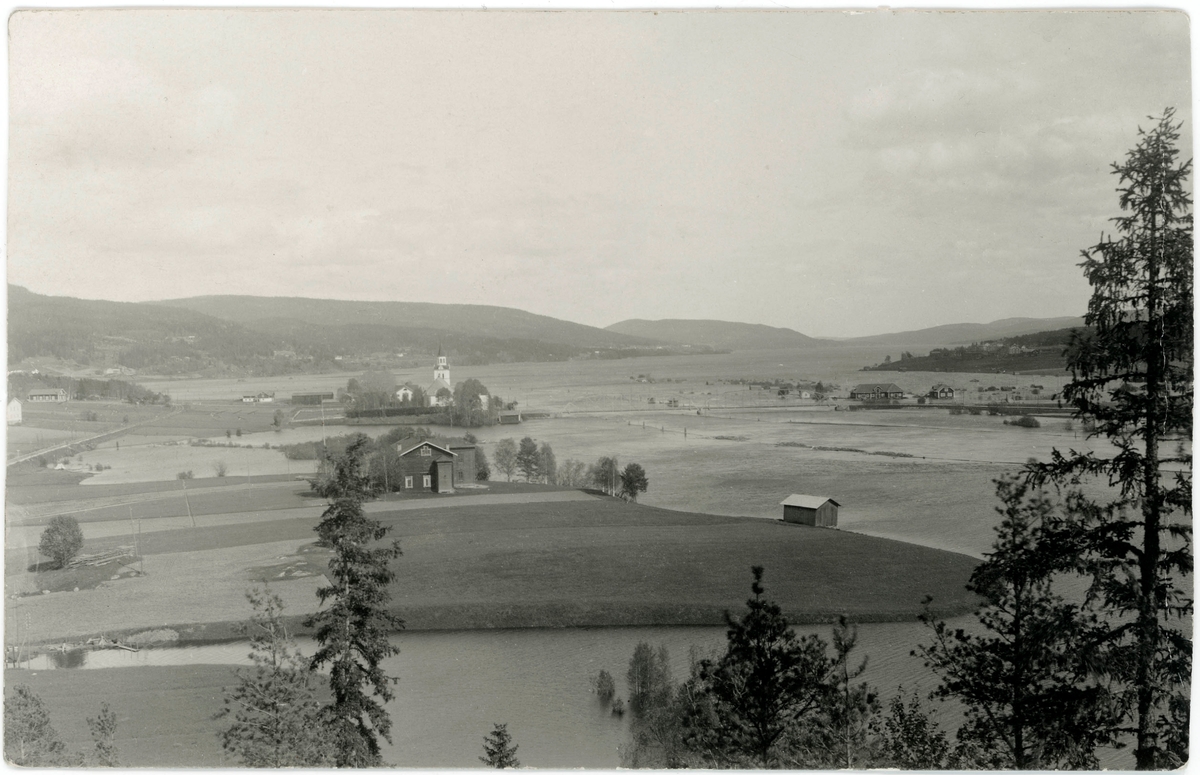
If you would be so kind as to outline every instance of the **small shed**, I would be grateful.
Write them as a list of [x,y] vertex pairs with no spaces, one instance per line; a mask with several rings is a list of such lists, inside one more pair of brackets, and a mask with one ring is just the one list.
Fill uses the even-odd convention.
[[22,407],[21,401],[16,398],[12,398],[7,405],[7,425],[17,425],[21,424],[23,420]]
[[518,411],[507,411],[498,413],[498,423],[502,425],[513,425],[521,423],[522,421],[521,413]]
[[784,508],[783,521],[788,522],[820,527],[837,527],[839,503],[830,497],[799,494],[793,494],[780,503]]

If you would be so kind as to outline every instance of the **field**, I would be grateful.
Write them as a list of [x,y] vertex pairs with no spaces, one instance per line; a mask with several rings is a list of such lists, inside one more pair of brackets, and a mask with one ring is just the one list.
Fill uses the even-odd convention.
[[[719,624],[728,601],[738,599],[751,564],[768,566],[778,601],[799,621],[826,621],[842,612],[864,621],[913,617],[924,594],[934,594],[945,611],[961,611],[973,602],[962,586],[975,562],[965,556],[843,532],[788,525],[774,521],[689,513],[634,505],[575,492],[553,491],[443,498],[434,509],[419,502],[370,504],[370,510],[401,540],[406,556],[397,562],[393,606],[416,629],[686,624]],[[319,505],[249,514],[225,515],[216,523],[157,530],[137,535],[144,575],[114,579],[95,589],[39,594],[38,576],[15,546],[7,551],[7,621],[9,637],[33,643],[169,627],[182,641],[230,637],[232,624],[246,616],[245,590],[257,580],[270,580],[296,617],[315,610],[325,555],[311,546]],[[96,552],[133,542],[129,533],[89,537],[84,552]],[[208,490],[218,497],[230,487]]]

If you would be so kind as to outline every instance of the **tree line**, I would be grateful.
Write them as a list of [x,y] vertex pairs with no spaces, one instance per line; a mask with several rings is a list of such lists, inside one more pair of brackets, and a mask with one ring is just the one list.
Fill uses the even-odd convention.
[[582,461],[568,459],[559,465],[549,442],[538,443],[528,435],[518,442],[509,437],[498,442],[493,452],[493,462],[497,471],[504,474],[509,482],[517,473],[526,481],[574,488],[593,487],[606,493],[635,503],[639,493],[647,492],[649,483],[644,469],[639,463],[629,463],[622,470],[615,457],[600,457],[595,464],[585,465]]

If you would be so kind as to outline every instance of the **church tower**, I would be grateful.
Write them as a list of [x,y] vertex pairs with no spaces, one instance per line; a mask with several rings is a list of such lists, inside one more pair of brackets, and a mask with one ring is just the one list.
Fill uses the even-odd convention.
[[434,377],[435,382],[441,380],[450,385],[450,374],[447,359],[442,350],[441,345],[439,345],[439,350],[437,356],[437,364],[435,368]]

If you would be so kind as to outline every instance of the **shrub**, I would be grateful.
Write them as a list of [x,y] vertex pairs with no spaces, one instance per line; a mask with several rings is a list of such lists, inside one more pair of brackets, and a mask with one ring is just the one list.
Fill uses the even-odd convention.
[[225,477],[227,473],[227,465],[223,460],[219,460],[213,463],[213,468],[214,472],[217,477]]
[[1036,428],[1040,427],[1039,421],[1035,418],[1029,415],[1024,415],[1010,421],[1006,419],[1005,424],[1027,428]]
[[44,555],[54,560],[60,567],[64,567],[78,552],[82,548],[84,540],[82,531],[75,518],[64,515],[59,515],[52,518],[42,535],[39,545],[39,551]]
[[185,471],[177,472],[176,478],[180,480],[189,480],[194,478],[194,473],[190,470]]

